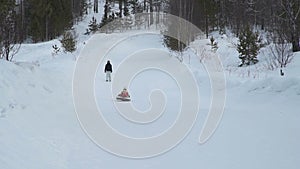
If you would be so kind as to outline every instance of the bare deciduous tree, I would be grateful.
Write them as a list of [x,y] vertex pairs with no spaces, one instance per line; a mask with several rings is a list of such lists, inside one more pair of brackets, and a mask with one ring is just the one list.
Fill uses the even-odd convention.
[[289,40],[292,44],[293,50],[293,52],[300,51],[299,38],[300,37],[298,31],[299,33],[300,28],[299,21],[300,8],[300,4],[299,0],[280,0],[280,6],[281,12],[278,16],[285,24],[286,25],[286,29],[285,33],[289,35]]
[[271,60],[273,60],[273,62],[272,63],[277,66],[280,67],[280,75],[282,76],[284,75],[283,68],[285,68],[292,60],[294,55],[292,51],[292,44],[288,43],[285,39],[284,34],[280,33],[279,34],[274,41],[274,43],[269,46],[270,54],[271,52],[272,56]]

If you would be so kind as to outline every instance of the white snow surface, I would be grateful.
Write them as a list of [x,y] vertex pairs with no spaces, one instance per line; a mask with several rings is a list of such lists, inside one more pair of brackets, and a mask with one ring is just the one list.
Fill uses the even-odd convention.
[[[59,44],[58,40],[35,44],[23,44],[13,63],[0,60],[0,169],[114,169],[118,168],[133,169],[171,168],[210,169],[300,169],[300,104],[300,53],[296,53],[293,62],[284,69],[286,75],[281,77],[278,70],[274,71],[267,70],[264,62],[260,62],[256,65],[245,68],[238,68],[238,54],[232,44],[233,38],[215,35],[219,46],[217,53],[222,61],[226,77],[226,101],[223,118],[213,136],[205,144],[198,144],[198,138],[206,117],[211,100],[211,90],[209,78],[205,69],[198,56],[194,54],[191,50],[184,52],[184,62],[192,71],[199,87],[200,105],[199,114],[191,131],[181,143],[171,150],[157,157],[142,159],[133,159],[116,156],[100,148],[87,136],[81,127],[74,108],[72,93],[72,80],[77,58],[88,41],[89,36],[82,35],[85,30],[83,21],[76,28],[79,34],[78,50],[72,54],[66,54],[61,52],[57,55],[52,55],[52,44]],[[148,96],[151,91],[157,88],[165,92],[167,99],[166,112],[159,120],[147,125],[143,125],[131,123],[120,116],[115,109],[111,96],[110,83],[106,83],[103,68],[105,63],[101,63],[95,78],[95,98],[103,111],[106,119],[114,128],[123,133],[135,137],[149,137],[161,132],[170,127],[176,118],[180,103],[180,91],[172,77],[159,71],[152,70],[146,71],[136,76],[129,87],[134,104],[138,110],[144,111],[149,108]],[[132,37],[117,45],[106,57],[112,60],[115,71],[124,58],[135,51],[150,48],[156,48],[167,50],[163,45],[162,35],[149,34]],[[193,43],[206,49],[206,55],[210,53],[207,39],[199,39]],[[114,38],[116,34],[101,35]],[[264,60],[262,53],[258,58]],[[95,47],[106,42],[99,42]],[[89,21],[90,16],[84,20]]]

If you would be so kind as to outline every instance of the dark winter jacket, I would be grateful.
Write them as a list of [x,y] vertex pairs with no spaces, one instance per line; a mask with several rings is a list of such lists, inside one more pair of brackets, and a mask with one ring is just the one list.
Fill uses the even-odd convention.
[[112,71],[112,66],[110,62],[108,61],[106,65],[105,66],[104,72],[110,71],[111,73]]

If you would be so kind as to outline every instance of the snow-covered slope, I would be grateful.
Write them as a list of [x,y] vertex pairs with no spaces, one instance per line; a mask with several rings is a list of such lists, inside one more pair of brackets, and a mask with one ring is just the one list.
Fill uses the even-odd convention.
[[[189,65],[195,76],[199,87],[202,106],[195,124],[190,134],[179,145],[169,152],[155,158],[136,160],[118,157],[106,152],[94,144],[84,133],[79,124],[74,109],[72,95],[72,77],[75,64],[74,57],[70,55],[61,54],[52,59],[51,52],[46,50],[54,43],[50,42],[36,45],[24,45],[16,60],[20,59],[20,62],[10,63],[0,60],[1,85],[0,120],[0,141],[1,149],[0,168],[10,169],[27,168],[72,168],[184,168],[258,168],[299,168],[300,149],[299,145],[300,113],[299,115],[300,84],[298,68],[300,64],[299,54],[297,54],[292,64],[287,68],[285,77],[280,77],[277,72],[260,72],[265,75],[258,78],[248,77],[242,77],[237,73],[227,73],[227,97],[224,115],[219,127],[211,139],[203,145],[198,145],[198,138],[205,119],[210,99],[210,84],[205,70],[197,57],[192,56]],[[165,89],[167,96],[178,95],[178,90],[173,80],[169,76],[153,71],[148,71],[134,79],[131,89],[136,89],[131,93],[140,99],[135,103],[137,108],[144,110],[149,106],[147,100],[143,99],[154,88]],[[137,126],[121,120],[119,116],[112,113],[106,116],[109,122],[121,131],[134,136],[147,136],[159,132],[169,126],[176,117],[168,114],[151,127],[143,126]],[[114,53],[126,53],[136,49],[139,44],[145,44],[142,37],[136,37],[121,45],[111,52],[114,63],[117,67],[119,55]],[[95,91],[110,92],[105,89],[109,84],[104,82],[104,75],[100,65],[96,83],[98,87]],[[160,36],[154,35],[148,35],[147,40],[149,47],[158,47],[162,49]],[[171,97],[169,107],[171,112],[175,107],[177,100]],[[104,104],[104,109],[113,109],[112,104]],[[228,45],[224,39],[220,47]],[[206,39],[201,41],[206,44]],[[150,81],[155,83],[144,83]],[[101,99],[100,93],[97,97]]]

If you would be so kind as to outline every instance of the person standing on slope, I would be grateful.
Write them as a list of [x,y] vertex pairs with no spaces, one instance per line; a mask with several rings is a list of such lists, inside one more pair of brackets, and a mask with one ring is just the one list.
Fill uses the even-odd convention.
[[112,66],[109,60],[108,60],[105,66],[104,73],[106,73],[106,82],[111,82],[111,76],[112,70]]

